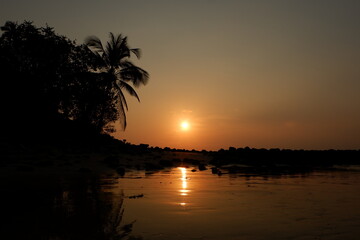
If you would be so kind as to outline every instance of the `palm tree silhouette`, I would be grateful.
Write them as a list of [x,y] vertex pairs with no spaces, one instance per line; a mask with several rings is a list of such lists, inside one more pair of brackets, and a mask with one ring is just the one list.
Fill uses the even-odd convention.
[[102,80],[116,101],[121,128],[125,131],[127,124],[125,110],[128,110],[128,105],[123,91],[125,91],[136,98],[140,102],[139,97],[133,87],[139,87],[140,85],[144,85],[148,82],[149,76],[148,72],[141,68],[136,66],[130,61],[131,53],[135,55],[139,59],[141,56],[141,50],[137,48],[131,48],[128,46],[127,37],[120,35],[122,34],[116,35],[109,33],[109,40],[104,47],[100,39],[95,36],[88,37],[85,41],[85,43],[95,55],[98,60],[99,67],[98,69]]

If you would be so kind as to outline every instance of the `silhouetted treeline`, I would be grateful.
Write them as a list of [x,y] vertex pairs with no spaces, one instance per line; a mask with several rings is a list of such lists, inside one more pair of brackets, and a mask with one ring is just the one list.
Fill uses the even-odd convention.
[[[77,137],[85,139],[91,136],[114,131],[113,125],[119,118],[124,117],[124,104],[125,99],[123,95],[119,96],[119,91],[115,89],[118,79],[111,82],[109,78],[115,79],[118,73],[114,71],[110,74],[104,66],[103,53],[94,52],[85,44],[79,45],[64,36],[56,34],[52,28],[47,26],[38,28],[30,22],[26,21],[20,24],[13,22],[7,22],[1,27],[2,33],[0,37],[0,60],[1,80],[0,101],[1,121],[0,130],[2,136],[18,137],[32,139],[63,139]],[[128,47],[123,44],[120,52],[123,58],[129,58]],[[124,81],[132,81],[132,75],[128,72]]]
[[360,150],[306,150],[274,149],[259,149],[246,147],[244,148],[237,148],[231,147],[227,150],[222,149],[212,153],[213,158],[212,163],[217,166],[221,166],[229,164],[241,164],[253,166],[271,167],[277,165],[308,166],[330,167],[336,164],[360,164]]

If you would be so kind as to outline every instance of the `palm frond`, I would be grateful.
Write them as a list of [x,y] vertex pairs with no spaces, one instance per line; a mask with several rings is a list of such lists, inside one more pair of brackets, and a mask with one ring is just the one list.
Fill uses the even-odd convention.
[[141,55],[141,49],[137,48],[133,48],[135,49],[130,49],[131,52],[134,53],[137,58],[140,59]]
[[130,56],[130,49],[127,42],[127,37],[125,37],[121,39],[121,42],[119,46],[119,60],[121,60],[125,58],[129,58]]
[[122,69],[123,69],[135,66],[131,61],[127,59],[123,59],[120,63],[121,70]]
[[132,64],[128,62],[123,65],[127,66],[120,70],[120,78],[125,81],[129,81],[133,83],[135,87],[139,87],[142,83],[142,85],[146,85],[149,79],[149,73],[143,69]]
[[104,53],[105,51],[105,50],[100,39],[98,37],[94,36],[89,36],[91,37],[86,38],[85,43],[87,46],[93,48],[96,52],[100,53]]
[[119,116],[119,120],[121,129],[124,130],[126,129],[127,123],[126,115],[123,102],[121,101],[117,104],[119,104],[119,108],[118,106],[119,112],[118,111]]
[[123,37],[122,34],[118,34],[117,37],[116,42],[116,46],[121,49],[122,47],[122,45],[126,44],[127,40],[127,37]]
[[128,109],[128,105],[125,97],[120,86],[117,84],[115,84],[115,86],[117,90],[116,95],[117,93],[120,102],[124,102],[123,103],[125,107],[127,111]]
[[116,43],[115,36],[111,31],[109,34],[110,41],[108,42],[112,44],[110,45],[114,45],[115,41]]
[[106,49],[106,53],[109,64],[111,66],[114,68],[118,68],[120,65],[121,59],[124,58],[124,52],[128,51],[124,46],[126,42],[126,36],[124,39],[121,34],[120,34],[116,36],[112,33],[110,31],[109,36],[110,40],[107,42]]
[[118,86],[122,89],[123,88],[132,96],[136,97],[139,102],[140,102],[140,99],[133,87],[124,81],[120,80],[119,85],[121,86]]

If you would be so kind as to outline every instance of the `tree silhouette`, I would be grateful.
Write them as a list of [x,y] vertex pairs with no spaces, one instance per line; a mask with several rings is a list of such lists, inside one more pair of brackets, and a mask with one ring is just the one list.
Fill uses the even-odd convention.
[[126,37],[110,35],[110,39],[105,48],[97,37],[88,37],[86,44],[78,45],[64,36],[56,34],[52,28],[47,26],[38,28],[27,20],[20,24],[8,21],[1,27],[2,33],[0,37],[0,70],[2,75],[0,93],[0,108],[1,116],[0,132],[7,136],[25,136],[42,139],[50,137],[55,139],[68,138],[74,138],[74,133],[86,139],[91,134],[107,133],[115,130],[113,124],[119,119],[123,130],[126,126],[126,117],[125,112],[128,108],[124,93],[126,92],[140,100],[133,86],[138,87],[147,83],[149,75],[146,71],[134,65],[130,60],[130,53],[135,54],[139,59],[141,50],[129,48]]
[[3,33],[0,38],[0,68],[2,73],[1,106],[3,116],[2,120],[7,123],[2,125],[5,131],[16,131],[20,134],[33,135],[43,129],[49,132],[57,127],[53,124],[64,116],[60,112],[71,112],[63,108],[70,108],[73,106],[65,104],[66,100],[72,98],[66,94],[70,86],[74,85],[74,76],[79,73],[88,71],[88,64],[82,47],[76,45],[66,37],[55,34],[54,30],[51,27],[37,28],[30,22],[26,21],[20,24],[12,22],[6,22],[1,29]]
[[127,41],[127,37],[125,37],[120,34],[115,36],[112,32],[109,35],[109,40],[104,47],[100,39],[95,36],[88,37],[85,42],[87,46],[91,49],[96,57],[99,61],[99,65],[98,70],[100,71],[99,75],[101,79],[104,89],[108,90],[116,103],[119,118],[122,129],[125,129],[127,124],[126,117],[126,110],[128,110],[128,105],[124,93],[124,91],[135,97],[139,101],[140,101],[139,97],[133,87],[138,87],[147,83],[149,78],[149,74],[141,68],[136,66],[130,61],[131,53],[135,55],[139,59],[141,55],[140,49],[136,48],[130,48]]

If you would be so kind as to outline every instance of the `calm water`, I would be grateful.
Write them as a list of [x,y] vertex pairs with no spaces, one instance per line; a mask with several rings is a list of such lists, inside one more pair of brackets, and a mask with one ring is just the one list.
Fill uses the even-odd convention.
[[1,210],[2,216],[1,233],[8,239],[126,239],[130,235],[141,239],[355,239],[359,239],[360,233],[360,171],[344,171],[316,172],[304,175],[279,176],[275,177],[245,176],[240,174],[216,176],[211,171],[191,172],[191,168],[175,168],[171,170],[150,174],[143,172],[133,172],[120,179],[107,178],[101,179],[91,177],[63,179],[48,177],[46,184],[43,179],[32,179],[26,182],[15,182],[10,186],[2,184]]
[[125,204],[125,215],[127,221],[138,220],[134,226],[134,232],[148,239],[359,239],[360,233],[360,172],[318,172],[303,176],[289,176],[273,178],[253,177],[247,177],[239,175],[227,175],[217,176],[208,171],[200,172],[192,172],[188,169],[181,168],[146,176],[139,174],[143,179],[119,179],[117,187],[124,190],[125,195],[145,194],[143,198],[135,199],[126,199]]

